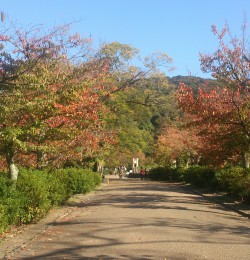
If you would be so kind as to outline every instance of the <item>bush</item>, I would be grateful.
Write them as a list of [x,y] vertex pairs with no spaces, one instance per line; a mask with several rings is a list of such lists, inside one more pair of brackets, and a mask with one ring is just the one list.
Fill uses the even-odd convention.
[[154,180],[169,181],[184,181],[198,187],[214,188],[218,185],[217,184],[215,176],[215,172],[211,169],[207,167],[195,166],[194,166],[187,169],[181,168],[175,168],[161,167],[155,168],[150,170],[149,175],[150,178]]
[[149,171],[149,178],[153,180],[168,181],[181,181],[182,179],[182,170],[180,169],[176,169],[165,167],[156,167],[158,168],[154,168]]
[[21,192],[22,196],[22,203],[21,207],[25,213],[25,214],[21,216],[20,223],[29,223],[33,221],[36,221],[40,219],[45,216],[51,207],[51,202],[49,198],[49,184],[47,180],[47,172],[35,170],[29,170],[21,169],[19,175],[16,185],[16,189]]
[[0,233],[2,233],[7,228],[9,224],[8,220],[7,209],[6,211],[7,207],[4,205],[0,204]]
[[242,200],[250,202],[250,170],[246,171],[244,168],[240,167],[228,167],[217,172],[217,178],[220,190],[225,191],[234,196],[240,197]]
[[20,216],[21,208],[20,208],[22,197],[20,193],[16,190],[14,182],[7,178],[7,175],[2,175],[1,173],[0,182],[0,228],[1,232],[6,229],[7,226],[11,224],[18,224],[20,219],[19,216]]
[[92,172],[91,170],[85,169],[69,168],[64,169],[58,170],[58,174],[60,174],[64,176],[63,178],[67,184],[67,186],[72,194],[77,194],[90,192],[92,190],[98,185],[101,183],[101,178],[100,174]]
[[35,222],[44,217],[53,206],[59,205],[66,201],[72,194],[82,193],[86,193],[92,190],[103,181],[102,180],[100,174],[85,169],[75,168],[68,168],[66,169],[52,171],[40,170],[33,170],[21,169],[18,178],[16,182],[11,181],[6,173],[0,173],[0,233],[4,231],[11,224],[17,225],[25,223]]
[[49,194],[48,197],[50,201],[52,206],[56,206],[61,204],[67,200],[70,196],[72,193],[68,184],[66,176],[57,171],[52,171],[47,174],[48,190]]
[[0,197],[3,199],[9,196],[10,192],[11,180],[10,180],[2,174],[0,176]]
[[197,187],[204,188],[209,188],[216,189],[217,185],[217,181],[215,175],[215,171],[208,167],[202,166],[192,166],[184,171],[183,176],[183,180]]
[[3,174],[1,172],[0,181],[0,199],[1,197],[0,204],[0,233],[4,231],[7,227],[9,223],[8,218],[7,210],[6,199],[7,198],[9,193],[9,189],[8,185],[7,180]]

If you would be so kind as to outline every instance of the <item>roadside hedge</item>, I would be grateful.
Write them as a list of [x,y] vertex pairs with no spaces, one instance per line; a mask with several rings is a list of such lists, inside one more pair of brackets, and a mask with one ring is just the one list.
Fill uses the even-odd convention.
[[149,174],[149,178],[153,180],[166,181],[180,181],[188,183],[196,187],[225,192],[237,198],[246,203],[250,203],[250,171],[248,168],[247,170],[241,167],[228,167],[221,169],[215,170],[208,167],[202,166],[193,166],[188,169],[180,168],[173,169],[165,167],[161,167],[155,168],[150,170]]
[[250,169],[245,169],[241,167],[230,167],[222,169],[221,170],[217,172],[218,188],[223,191],[225,191],[230,195],[238,197],[243,201],[250,203]]
[[165,167],[158,167],[156,168],[152,168],[149,172],[149,178],[153,180],[168,181],[181,181],[182,179],[182,171],[181,169]]
[[185,169],[186,170],[182,172],[182,180],[193,185],[197,187],[204,188],[217,189],[217,183],[216,174],[214,170],[208,167],[202,166],[192,166],[192,167]]
[[0,173],[0,234],[10,225],[17,225],[36,222],[45,216],[51,208],[62,204],[71,196],[75,194],[86,193],[92,190],[101,183],[101,176],[97,173],[95,173],[87,169],[73,168],[69,168],[65,169],[52,171],[42,170],[33,170],[21,169],[18,178],[16,182],[11,181],[8,177],[6,173]]

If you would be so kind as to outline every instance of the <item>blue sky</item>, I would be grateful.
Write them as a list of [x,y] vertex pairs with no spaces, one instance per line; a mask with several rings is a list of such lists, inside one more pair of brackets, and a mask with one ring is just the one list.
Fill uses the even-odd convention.
[[[134,46],[140,50],[142,55],[147,55],[153,52],[158,51],[166,52],[169,56],[173,58],[176,69],[173,73],[166,72],[168,76],[187,75],[191,74],[195,76],[209,77],[209,74],[203,74],[200,69],[199,58],[199,52],[205,52],[210,53],[214,51],[218,45],[211,31],[211,24],[217,25],[219,29],[227,22],[229,25],[233,34],[240,37],[243,18],[243,14],[245,11],[249,25],[250,23],[250,0],[147,0],[47,0],[37,1],[33,0],[11,1],[0,1],[0,11],[3,11],[9,19],[17,22],[24,26],[42,24],[47,28],[72,22],[73,21],[79,21],[72,26],[72,31],[77,31],[84,37],[88,37],[91,35],[97,45],[101,42],[109,42],[116,41]],[[250,28],[247,32],[249,37]]]

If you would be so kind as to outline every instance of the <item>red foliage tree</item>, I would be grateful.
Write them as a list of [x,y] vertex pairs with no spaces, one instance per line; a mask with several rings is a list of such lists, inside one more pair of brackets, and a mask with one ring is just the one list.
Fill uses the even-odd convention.
[[[180,84],[178,92],[178,100],[181,107],[189,116],[192,125],[196,125],[199,130],[199,134],[205,139],[203,153],[212,164],[222,164],[229,161],[238,161],[241,156],[243,166],[249,169],[250,157],[250,89],[249,80],[250,70],[249,53],[245,48],[245,43],[244,36],[242,40],[232,37],[228,26],[224,27],[220,34],[214,25],[212,29],[219,40],[219,49],[212,54],[200,54],[201,67],[204,72],[210,72],[217,80],[218,86],[214,88],[209,87],[208,85],[200,86],[197,93],[184,84]],[[230,40],[229,44],[224,43],[227,35]],[[245,24],[242,31],[245,32]]]
[[155,158],[157,162],[161,165],[166,165],[171,166],[175,164],[178,166],[185,164],[188,168],[189,163],[190,164],[198,163],[199,157],[198,151],[200,146],[200,141],[196,134],[190,129],[182,129],[176,126],[172,126],[170,127],[165,127],[161,132],[158,138],[156,146]]

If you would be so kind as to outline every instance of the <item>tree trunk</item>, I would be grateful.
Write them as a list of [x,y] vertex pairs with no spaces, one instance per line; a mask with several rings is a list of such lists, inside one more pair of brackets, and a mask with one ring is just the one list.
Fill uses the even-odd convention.
[[11,176],[11,179],[16,181],[17,180],[19,171],[14,162],[14,158],[13,160],[14,155],[9,153],[6,155],[7,165],[8,163],[9,172]]
[[190,160],[188,159],[186,160],[186,164],[185,168],[188,169],[190,164]]
[[99,161],[97,167],[97,172],[99,173],[103,173],[104,168],[103,163],[102,161]]
[[250,168],[250,153],[248,150],[246,153],[246,150],[243,154],[243,167],[246,169]]
[[178,158],[176,160],[176,168],[180,168],[181,166],[181,160],[182,159]]
[[48,163],[46,153],[42,151],[38,151],[36,152],[37,160],[37,168],[41,170],[42,169],[46,167]]

